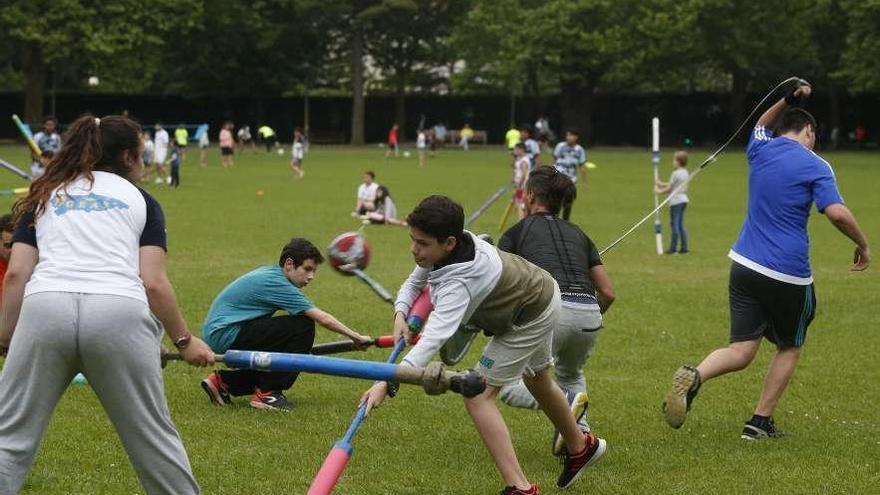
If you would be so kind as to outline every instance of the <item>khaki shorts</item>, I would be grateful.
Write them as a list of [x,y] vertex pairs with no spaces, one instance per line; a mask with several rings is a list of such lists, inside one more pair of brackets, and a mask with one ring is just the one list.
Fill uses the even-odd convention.
[[561,300],[559,287],[554,282],[554,295],[550,304],[535,320],[520,326],[515,326],[508,332],[490,339],[479,360],[477,370],[486,376],[489,385],[500,387],[518,380],[524,375],[530,376],[547,368],[552,365],[552,342],[554,329],[558,324],[561,311]]

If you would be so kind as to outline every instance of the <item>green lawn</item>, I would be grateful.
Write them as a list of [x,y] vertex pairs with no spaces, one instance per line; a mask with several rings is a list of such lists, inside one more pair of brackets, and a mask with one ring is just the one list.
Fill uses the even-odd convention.
[[[820,215],[814,215],[810,228],[819,309],[799,368],[777,412],[777,423],[796,435],[777,441],[747,443],[738,438],[742,424],[751,414],[772,349],[766,344],[752,368],[705,385],[687,424],[677,432],[665,426],[659,406],[673,370],[682,363],[694,363],[727,339],[727,251],[740,229],[746,198],[746,169],[740,148],[726,154],[693,182],[687,218],[692,254],[659,258],[654,252],[652,227],[644,226],[604,258],[618,294],[595,353],[586,368],[591,391],[591,424],[609,443],[609,453],[573,488],[572,493],[876,493],[880,484],[880,392],[876,362],[880,269],[850,274],[851,244]],[[208,168],[199,168],[194,150],[184,163],[180,190],[148,185],[165,209],[169,241],[169,272],[190,328],[197,331],[213,297],[231,280],[256,266],[275,262],[281,246],[292,236],[305,236],[323,249],[335,235],[361,226],[349,216],[362,171],[372,168],[406,214],[421,197],[435,192],[451,195],[471,211],[511,176],[507,157],[497,148],[444,152],[420,170],[414,157],[383,161],[379,148],[318,148],[307,155],[305,180],[293,180],[284,155],[238,155],[234,169],[222,170],[215,149]],[[166,371],[167,399],[205,494],[304,493],[333,442],[344,433],[367,382],[314,375],[303,375],[290,394],[298,406],[291,414],[269,414],[249,408],[244,397],[228,409],[210,406],[198,384],[207,371],[173,363]],[[416,388],[408,388],[367,420],[354,442],[355,452],[336,492],[347,494],[486,494],[500,491],[500,480],[455,394],[429,398]],[[90,387],[71,386],[56,412],[23,493],[32,494],[122,494],[142,492],[123,450]],[[603,248],[652,207],[650,154],[643,150],[590,149],[590,160],[599,165],[575,205],[573,219]],[[306,292],[316,304],[365,334],[388,334],[390,309],[362,284],[324,266]],[[879,165],[877,153],[830,153],[843,194],[870,238],[880,239]],[[527,476],[551,494],[560,464],[549,454],[551,427],[540,413],[502,407]],[[373,256],[368,272],[393,292],[413,267],[405,228],[369,226],[366,230]],[[494,235],[505,203],[501,200],[471,227]],[[25,147],[0,147],[0,157],[24,166]],[[384,361],[388,350],[374,350],[350,357]],[[22,180],[3,172],[0,188],[21,187]],[[671,150],[665,150],[663,176],[671,171]],[[462,366],[474,365],[482,339]],[[709,152],[693,151],[691,164],[699,163]],[[13,200],[0,197],[0,208],[9,209]],[[333,333],[322,331],[319,340],[336,340]]]

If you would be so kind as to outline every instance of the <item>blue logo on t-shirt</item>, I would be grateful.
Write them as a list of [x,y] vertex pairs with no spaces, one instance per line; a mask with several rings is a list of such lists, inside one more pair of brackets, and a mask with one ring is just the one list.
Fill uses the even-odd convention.
[[117,199],[90,193],[87,195],[72,195],[59,192],[52,199],[50,203],[57,215],[64,215],[67,211],[75,210],[87,212],[104,211],[114,209],[128,209],[129,205]]

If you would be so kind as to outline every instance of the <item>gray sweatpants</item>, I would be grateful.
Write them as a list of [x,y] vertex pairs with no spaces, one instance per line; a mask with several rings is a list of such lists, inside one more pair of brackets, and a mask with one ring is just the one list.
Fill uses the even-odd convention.
[[[587,390],[583,367],[590,355],[598,337],[602,323],[602,316],[598,304],[584,304],[562,301],[562,309],[558,325],[554,330],[552,346],[556,379],[561,388],[568,393],[586,392]],[[500,399],[510,406],[536,409],[539,405],[532,396],[521,379],[502,388],[499,394]]]
[[56,404],[76,373],[82,372],[97,395],[115,428],[147,494],[198,494],[199,490],[180,438],[171,420],[166,401],[159,352],[162,330],[152,316],[147,305],[135,299],[119,296],[54,292],[31,294],[24,299],[19,319],[0,378],[0,495],[17,494],[32,463]]

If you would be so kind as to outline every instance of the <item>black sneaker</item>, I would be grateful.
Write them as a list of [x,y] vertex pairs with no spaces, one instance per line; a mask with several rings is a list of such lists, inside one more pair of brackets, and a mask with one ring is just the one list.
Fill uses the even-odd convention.
[[693,400],[696,396],[701,384],[701,379],[699,373],[695,368],[688,366],[681,366],[674,374],[671,387],[667,394],[662,406],[666,421],[673,428],[680,428],[684,422]]
[[257,389],[250,403],[250,406],[258,409],[282,411],[288,411],[292,409],[292,404],[281,391],[264,391]]
[[[566,392],[569,406],[582,433],[589,433],[591,429],[587,421],[586,414],[589,403],[588,395],[584,392],[575,393],[571,392]],[[552,446],[553,455],[558,456],[562,455],[565,451],[565,444],[564,440],[558,431],[554,431]]]
[[563,470],[557,481],[557,487],[561,489],[566,489],[580,478],[586,468],[598,461],[605,453],[607,449],[607,444],[605,440],[598,437],[591,433],[586,433],[585,436],[586,445],[583,451],[574,455],[564,454],[562,458],[563,462]]
[[228,388],[221,378],[221,377],[218,371],[214,371],[200,383],[206,393],[213,404],[220,406],[225,406],[232,403],[232,398],[228,391]]
[[500,495],[540,495],[540,491],[536,485],[532,484],[529,490],[525,490],[519,489],[513,486],[509,486],[504,488],[500,493]]
[[745,423],[741,436],[742,439],[747,440],[759,440],[769,438],[778,438],[790,435],[790,434],[776,429],[775,424],[772,418],[766,421],[757,421],[753,418]]

